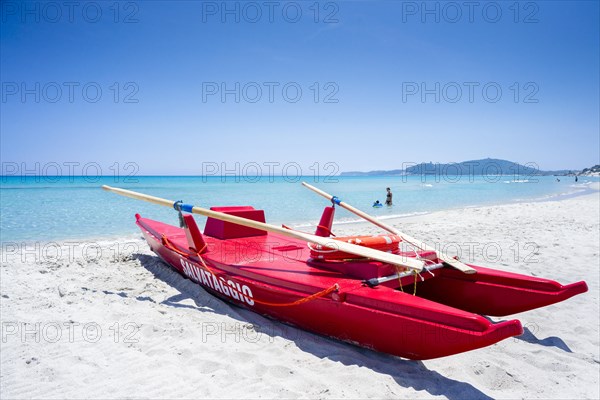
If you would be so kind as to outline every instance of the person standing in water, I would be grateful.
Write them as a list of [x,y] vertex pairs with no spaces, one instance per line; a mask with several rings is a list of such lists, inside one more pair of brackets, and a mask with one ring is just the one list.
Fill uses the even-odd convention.
[[392,193],[390,188],[388,186],[386,189],[387,192],[385,204],[388,206],[391,206],[392,204]]

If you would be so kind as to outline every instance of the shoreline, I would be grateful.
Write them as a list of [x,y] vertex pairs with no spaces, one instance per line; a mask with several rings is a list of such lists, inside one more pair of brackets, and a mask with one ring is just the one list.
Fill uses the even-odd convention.
[[[579,191],[562,193],[536,199],[519,199],[509,202],[505,202],[489,204],[461,206],[457,207],[430,211],[421,211],[411,213],[379,217],[379,219],[388,223],[395,223],[400,220],[416,218],[433,214],[451,211],[479,208],[488,208],[499,207],[509,205],[563,201],[578,197],[590,195],[600,191],[600,182],[589,182],[587,187],[582,187]],[[7,244],[18,244],[22,246],[36,245],[37,244],[42,245],[50,243],[75,243],[116,241],[121,239],[130,240],[137,238],[143,238],[132,222],[132,228],[129,232],[125,232],[118,234],[109,234],[98,236],[82,236],[58,237],[53,239],[31,240],[6,240],[0,237],[0,249],[4,249]],[[358,217],[353,216],[351,220],[340,220],[334,223],[334,227],[342,227],[339,231],[346,231],[356,225],[366,224],[363,220]],[[317,217],[310,222],[288,223],[292,227],[301,230],[308,227],[315,228],[318,223]],[[369,214],[369,209],[365,211]]]
[[[469,206],[444,209],[426,212],[419,212],[406,215],[386,217],[377,219],[384,221],[388,224],[396,224],[404,221],[428,217],[433,215],[467,210],[480,209],[493,209],[498,207],[515,206],[526,204],[533,204],[551,202],[561,202],[588,196],[597,195],[600,202],[600,182],[590,182],[590,185],[579,192],[561,194],[547,198],[515,200],[514,202]],[[357,217],[357,220],[348,221],[334,222],[333,227],[339,226],[345,228],[339,230],[344,232],[350,229],[344,229],[349,226],[363,225],[367,227],[372,227],[372,224]],[[304,226],[317,226],[313,224]]]

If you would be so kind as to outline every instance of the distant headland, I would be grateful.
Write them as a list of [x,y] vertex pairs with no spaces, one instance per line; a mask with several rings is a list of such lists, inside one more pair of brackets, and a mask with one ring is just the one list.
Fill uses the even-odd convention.
[[440,174],[449,175],[508,175],[531,176],[572,176],[576,175],[593,176],[600,176],[600,165],[596,165],[592,167],[581,170],[550,170],[546,171],[542,170],[534,163],[529,163],[521,164],[507,160],[487,158],[485,159],[473,160],[454,163],[412,163],[404,162],[400,169],[389,170],[359,171],[352,171],[342,172],[340,176],[394,176],[417,175],[436,175]]

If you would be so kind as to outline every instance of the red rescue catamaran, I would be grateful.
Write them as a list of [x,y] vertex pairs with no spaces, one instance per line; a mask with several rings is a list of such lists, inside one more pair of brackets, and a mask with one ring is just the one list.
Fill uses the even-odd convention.
[[[306,187],[331,200],[332,206],[325,208],[315,235],[266,224],[264,212],[249,206],[203,208],[122,189],[102,186],[107,190],[129,197],[175,208],[181,215],[182,228],[144,218],[136,213],[136,220],[151,249],[168,264],[215,296],[263,315],[303,329],[382,352],[411,359],[428,359],[446,356],[488,346],[510,337],[522,334],[523,330],[518,319],[493,323],[483,316],[505,316],[553,304],[587,291],[585,281],[563,286],[555,281],[464,264],[391,227],[311,185],[304,183]],[[391,234],[371,237],[333,238],[330,233],[336,204],[372,222]],[[198,228],[193,216],[182,212],[208,216],[203,234]],[[407,243],[413,251],[401,251]]]

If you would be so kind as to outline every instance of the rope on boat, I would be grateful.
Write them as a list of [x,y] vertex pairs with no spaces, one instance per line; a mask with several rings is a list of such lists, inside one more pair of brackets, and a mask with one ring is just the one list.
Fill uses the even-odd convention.
[[[275,307],[282,307],[293,306],[303,304],[324,296],[339,290],[339,285],[336,283],[328,288],[308,296],[299,299],[293,302],[287,303],[273,303],[260,300],[253,298],[253,302],[263,305]],[[161,240],[163,245],[167,248],[184,257],[189,257],[189,253],[184,252],[176,248],[163,233]],[[212,275],[216,276],[206,263],[201,255],[201,254],[206,248],[206,243],[200,251],[195,251],[195,249],[189,249],[194,251],[201,262],[206,271]],[[241,296],[245,297],[246,295],[236,288],[229,285],[228,289],[236,292]]]
[[[339,250],[335,249],[323,250],[325,249],[317,249],[313,247],[312,243],[308,242],[307,241],[307,246],[310,250],[321,253],[322,254],[331,254],[339,252]],[[319,246],[318,244],[317,246]]]
[[[400,267],[396,267],[398,278],[400,289],[402,293],[404,293],[404,289],[403,288],[401,274],[402,268]],[[417,286],[417,277],[418,273],[417,271],[413,271],[414,279],[413,296],[416,296]]]
[[[431,260],[421,257],[417,251],[419,247],[415,245],[415,244],[411,242],[406,242],[413,246],[412,252],[413,251],[416,259],[423,261],[426,265],[428,264],[432,265],[436,263]],[[417,286],[417,276],[419,276],[423,282],[424,279],[417,270],[413,270],[412,272],[414,276],[414,281],[413,296],[416,296]],[[399,284],[401,292],[405,293],[404,292],[401,277],[402,268],[397,266],[396,269],[398,277]],[[426,271],[434,277],[435,275],[430,270],[426,269]]]
[[330,236],[336,237],[336,235],[327,227],[323,225],[318,224],[320,225],[317,225],[317,227],[322,229],[326,231]]
[[262,301],[255,299],[253,299],[255,302],[263,305],[278,307],[282,307],[299,305],[316,299],[327,295],[335,291],[339,290],[339,286],[336,282],[335,284],[328,288],[316,293],[297,300],[293,302],[289,303],[274,303]]

